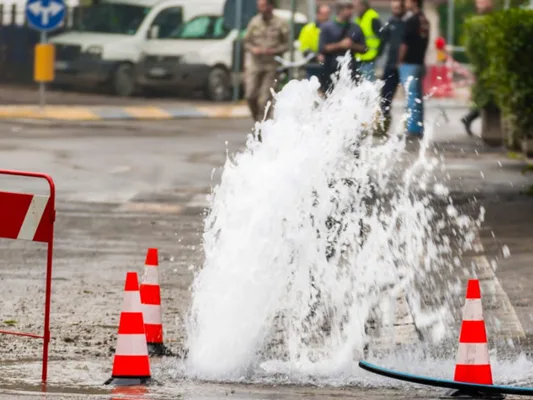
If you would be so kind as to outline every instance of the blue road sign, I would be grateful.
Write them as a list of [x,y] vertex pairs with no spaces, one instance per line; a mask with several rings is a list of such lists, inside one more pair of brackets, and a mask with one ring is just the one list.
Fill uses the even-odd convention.
[[58,28],[64,20],[66,12],[66,6],[63,0],[28,0],[25,9],[25,15],[30,26],[40,31],[45,31],[45,32],[54,30]]

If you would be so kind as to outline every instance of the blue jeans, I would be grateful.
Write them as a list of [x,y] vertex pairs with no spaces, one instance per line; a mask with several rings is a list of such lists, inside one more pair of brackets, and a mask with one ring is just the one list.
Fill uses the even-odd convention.
[[422,91],[424,67],[422,65],[412,64],[401,64],[399,67],[399,71],[400,81],[405,90],[406,102],[406,106],[408,115],[407,126],[407,131],[409,135],[418,136],[423,136],[424,132],[423,122],[424,118],[424,112],[423,95]]
[[371,82],[375,82],[376,78],[375,73],[375,62],[373,61],[370,61],[366,62],[360,62],[358,66],[358,72],[361,76],[362,79],[365,79],[370,81]]

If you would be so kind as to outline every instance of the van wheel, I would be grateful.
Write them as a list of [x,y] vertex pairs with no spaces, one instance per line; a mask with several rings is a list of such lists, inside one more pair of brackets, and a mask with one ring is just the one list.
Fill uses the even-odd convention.
[[228,72],[224,69],[220,67],[214,67],[210,72],[207,79],[207,85],[206,92],[208,98],[213,101],[219,102],[226,101],[230,100],[231,96],[231,78]]
[[129,97],[133,95],[135,88],[135,82],[134,69],[133,65],[128,63],[125,63],[118,65],[113,74],[112,81],[112,85],[113,93],[118,96],[123,97]]

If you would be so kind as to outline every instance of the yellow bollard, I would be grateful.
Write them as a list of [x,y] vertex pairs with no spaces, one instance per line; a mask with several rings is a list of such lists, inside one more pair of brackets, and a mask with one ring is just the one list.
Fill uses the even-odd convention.
[[441,63],[445,62],[447,58],[447,54],[445,50],[438,49],[437,52],[437,60],[440,64]]
[[35,48],[34,71],[34,80],[37,82],[50,82],[54,80],[55,47],[53,44],[47,43],[38,43]]

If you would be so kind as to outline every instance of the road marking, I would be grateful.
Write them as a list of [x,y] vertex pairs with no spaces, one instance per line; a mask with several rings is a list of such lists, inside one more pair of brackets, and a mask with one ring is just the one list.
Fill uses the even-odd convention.
[[380,326],[377,327],[378,331],[378,336],[371,338],[371,347],[375,350],[383,350],[390,349],[395,345],[404,345],[413,344],[418,339],[418,335],[412,314],[409,308],[406,296],[403,290],[393,302],[390,298],[386,298],[380,303],[381,317],[390,315],[391,308],[394,308],[394,322],[392,326],[387,320],[382,320]]
[[128,202],[118,207],[118,211],[127,211],[142,212],[155,213],[176,214],[180,214],[184,208],[180,205],[176,204],[154,203],[150,203],[138,202],[140,203],[132,202]]
[[[488,330],[495,329],[499,334],[509,338],[525,338],[525,333],[517,314],[507,294],[504,290],[499,280],[495,275],[494,271],[485,255],[471,257],[476,267],[476,275],[480,282],[483,307],[486,315],[490,315],[491,319],[497,320],[499,327],[488,326]],[[474,250],[482,254],[485,252],[478,231],[476,241],[474,244]]]
[[209,200],[210,195],[206,193],[198,193],[193,196],[189,201],[186,206],[189,208],[208,208],[210,205],[210,198]]
[[[474,251],[480,255],[469,257],[474,263],[477,278],[480,282],[484,315],[488,332],[492,331],[506,338],[525,338],[525,333],[517,314],[487,258],[478,231],[477,237],[473,244]],[[401,292],[397,298],[395,306],[383,301],[380,306],[383,315],[388,312],[387,307],[396,306],[393,328],[385,322],[378,329],[379,335],[371,340],[372,348],[379,350],[390,348],[394,345],[405,345],[414,343],[418,338],[415,322],[404,292]]]
[[155,119],[159,120],[164,119],[162,120],[172,119],[172,115],[164,109],[157,107],[145,106],[147,107],[124,107],[124,110],[131,116],[135,119]]

